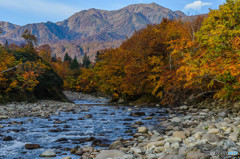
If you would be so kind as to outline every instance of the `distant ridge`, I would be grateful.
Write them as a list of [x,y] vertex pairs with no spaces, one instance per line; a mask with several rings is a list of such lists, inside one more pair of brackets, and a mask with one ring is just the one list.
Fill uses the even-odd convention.
[[[20,26],[6,22],[0,22],[0,26],[4,32],[0,36],[0,41],[4,42],[7,38],[11,42],[21,43],[23,40],[21,36],[26,28],[34,35],[39,39],[39,44],[50,43],[52,44],[53,49],[57,55],[61,57],[68,50],[63,48],[62,51],[57,51],[55,50],[62,50],[57,48],[56,47],[64,46],[64,44],[74,43],[78,45],[85,45],[91,43],[95,43],[115,42],[116,46],[121,43],[114,41],[119,41],[123,40],[127,36],[131,36],[134,31],[144,28],[148,24],[157,24],[161,22],[163,18],[173,19],[186,16],[183,12],[179,11],[174,12],[155,3],[148,4],[140,4],[130,5],[121,9],[112,11],[108,11],[96,9],[93,8],[88,10],[84,10],[76,13],[67,19],[60,22],[54,23],[50,22],[42,23],[36,23]],[[72,50],[72,56],[76,55],[80,56],[84,53]],[[88,48],[88,50],[83,51],[86,53],[91,53],[92,48]]]

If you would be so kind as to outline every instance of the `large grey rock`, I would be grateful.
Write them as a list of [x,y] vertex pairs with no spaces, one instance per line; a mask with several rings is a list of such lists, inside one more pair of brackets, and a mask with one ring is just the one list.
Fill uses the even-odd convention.
[[95,159],[106,159],[110,158],[115,159],[125,159],[123,158],[125,155],[126,154],[121,151],[117,150],[106,150],[104,151],[103,151],[97,155]]
[[173,132],[173,137],[181,138],[182,139],[186,139],[186,136],[184,131],[177,131]]
[[149,130],[145,127],[139,127],[138,129],[138,133],[147,133],[148,131]]
[[181,138],[175,137],[169,137],[171,138],[167,138],[166,141],[170,143],[177,142],[181,142],[183,140]]
[[236,146],[235,142],[231,140],[222,140],[224,141],[220,141],[218,144],[218,147],[223,147],[223,149],[228,149]]
[[177,117],[175,117],[171,119],[170,118],[171,122],[181,123],[179,122],[181,122],[181,118]]
[[203,139],[205,139],[210,142],[220,142],[221,138],[215,134],[204,134],[202,138]]
[[224,117],[223,118],[227,116],[227,113],[225,112],[222,112],[218,113],[219,118],[220,117]]
[[231,139],[233,141],[238,141],[238,132],[234,132],[230,134],[229,139]]
[[153,142],[147,144],[147,148],[150,148],[152,146],[156,146],[156,147],[160,146],[164,146],[165,142],[166,141],[161,140],[163,141]]
[[210,159],[210,156],[206,154],[199,152],[193,151],[191,151],[187,153],[186,159]]
[[219,129],[213,128],[212,129],[208,129],[208,133],[211,134],[218,134],[220,132]]
[[185,104],[184,106],[180,106],[180,110],[187,110],[188,108]]
[[119,138],[121,139],[119,139],[115,141],[110,145],[110,149],[117,149],[123,146],[124,146],[123,141],[123,139]]
[[136,147],[132,147],[130,150],[135,154],[141,154],[142,152],[142,150]]
[[52,150],[47,150],[41,154],[40,157],[56,157],[56,153]]
[[10,117],[6,116],[0,116],[0,120],[4,119],[8,119]]

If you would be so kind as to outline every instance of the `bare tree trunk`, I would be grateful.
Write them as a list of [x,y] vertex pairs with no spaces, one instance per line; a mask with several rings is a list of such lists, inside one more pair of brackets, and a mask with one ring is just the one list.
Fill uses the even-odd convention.
[[0,72],[0,74],[2,74],[6,72],[12,71],[12,70],[16,69],[24,64],[25,63],[21,64],[15,66],[11,68],[9,68]]

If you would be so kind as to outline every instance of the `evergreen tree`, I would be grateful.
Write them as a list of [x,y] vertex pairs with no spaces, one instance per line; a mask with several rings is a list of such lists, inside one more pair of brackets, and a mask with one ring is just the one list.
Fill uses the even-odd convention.
[[91,63],[89,57],[85,54],[83,58],[82,65],[84,68],[89,68],[89,66]]
[[69,56],[67,52],[66,53],[64,57],[64,62],[68,62],[70,64],[72,62],[72,58]]
[[52,62],[57,62],[56,54],[54,54],[51,59]]
[[100,52],[98,50],[95,57],[95,62],[99,62],[99,60]]
[[6,50],[9,50],[9,45],[7,39],[4,45],[4,49]]
[[70,69],[72,70],[77,69],[79,68],[79,64],[77,60],[76,55],[70,65]]

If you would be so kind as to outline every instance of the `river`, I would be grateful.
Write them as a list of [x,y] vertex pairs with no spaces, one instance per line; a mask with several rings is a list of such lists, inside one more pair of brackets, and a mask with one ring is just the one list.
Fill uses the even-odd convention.
[[[53,149],[57,154],[56,159],[61,159],[66,156],[70,156],[74,159],[78,159],[80,157],[70,154],[69,150],[77,145],[81,147],[88,146],[93,146],[99,148],[107,149],[110,144],[115,140],[119,138],[128,139],[137,131],[132,125],[136,122],[142,122],[145,126],[157,124],[159,123],[159,119],[164,118],[167,116],[162,109],[154,107],[153,108],[141,107],[118,106],[104,103],[106,101],[82,100],[80,101],[75,101],[75,103],[83,107],[84,107],[83,111],[75,113],[69,112],[59,112],[58,115],[53,115],[48,118],[29,117],[5,119],[6,120],[0,120],[0,124],[4,128],[0,128],[0,159],[40,159],[39,155],[47,149]],[[32,150],[25,149],[25,144],[39,144],[40,148]],[[135,112],[143,112],[146,114],[138,117],[129,115]],[[2,141],[5,136],[10,136],[14,139],[10,141]],[[152,119],[145,120],[146,117],[152,117]]]

